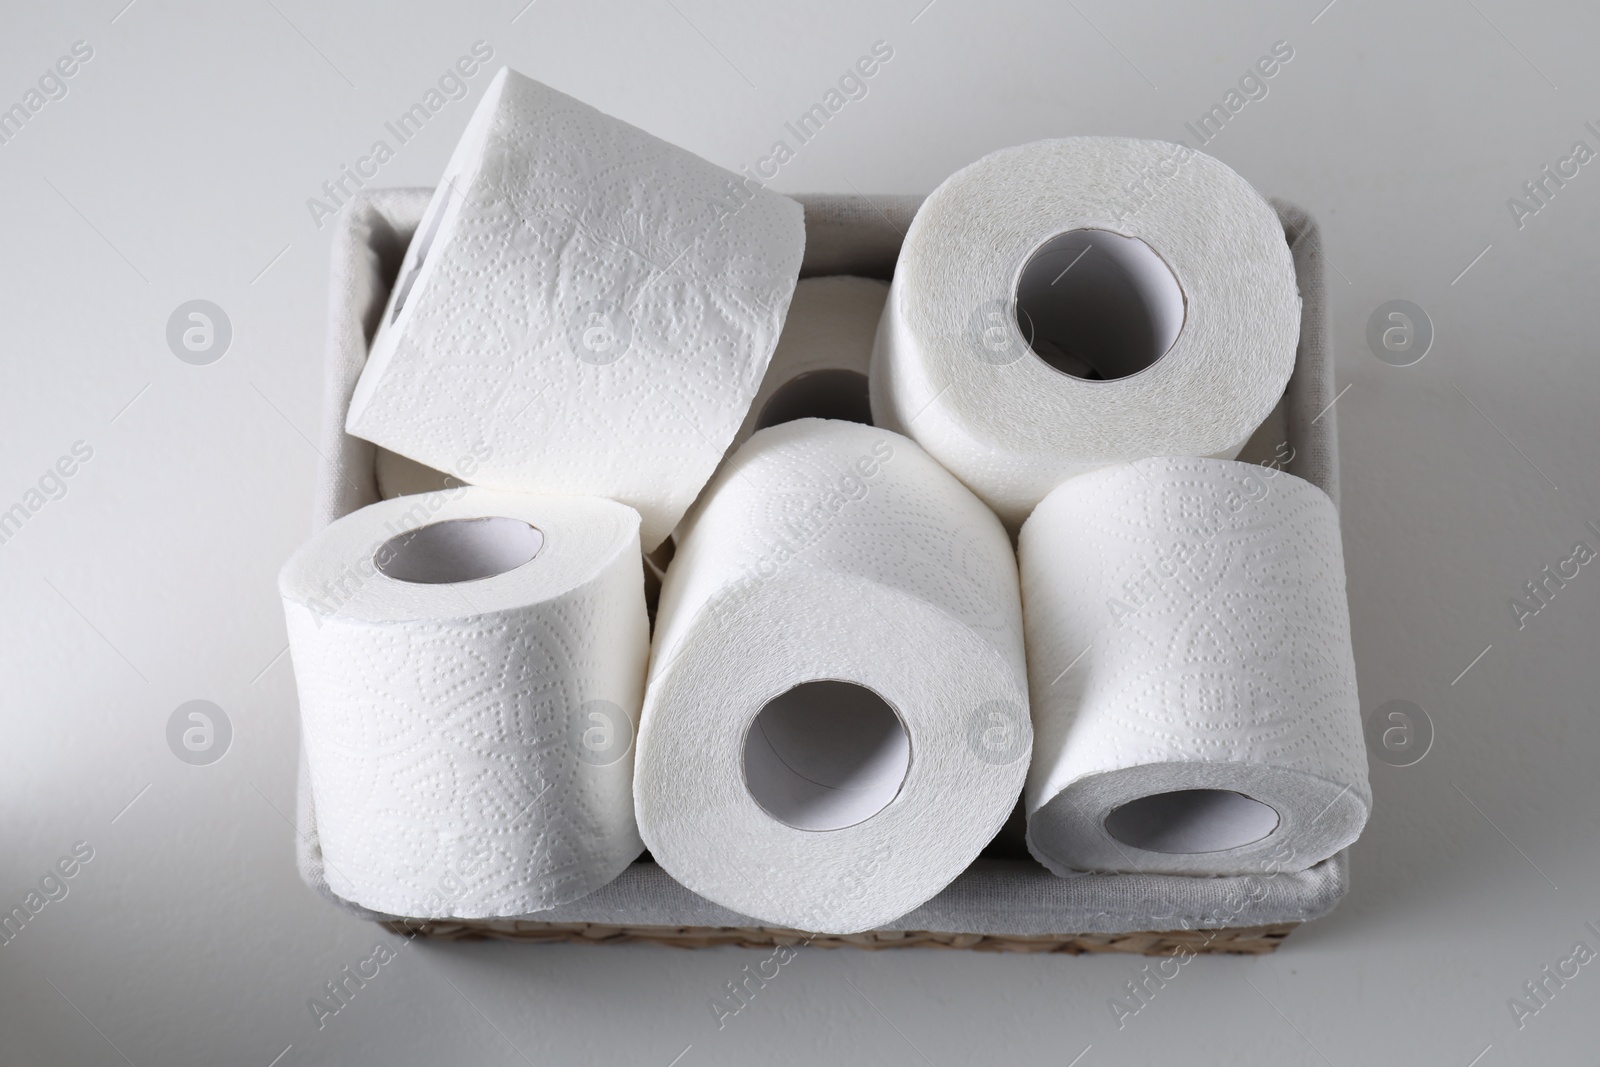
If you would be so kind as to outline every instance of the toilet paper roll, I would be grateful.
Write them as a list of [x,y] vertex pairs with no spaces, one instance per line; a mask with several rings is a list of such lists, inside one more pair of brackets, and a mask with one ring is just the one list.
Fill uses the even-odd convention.
[[452,472],[458,456],[482,454],[472,483],[505,490],[609,497],[635,507],[642,516],[642,546],[651,550],[667,536],[714,470],[748,410],[768,364],[798,273],[805,238],[801,206],[508,69],[498,73],[469,123],[406,255],[348,410],[347,431],[433,468]]
[[1230,461],[1166,458],[1100,470],[1065,482],[1042,502],[1022,529],[1019,547],[1036,746],[1026,794],[1029,849],[1058,875],[1080,870],[1222,875],[1304,870],[1355,841],[1371,805],[1356,688],[1337,512],[1324,492],[1286,473]]
[[1233,456],[1277,403],[1294,367],[1300,308],[1292,260],[1277,214],[1242,178],[1218,161],[1179,144],[1096,137],[1042,141],[990,154],[946,179],[923,204],[907,233],[876,344],[871,376],[873,421],[911,436],[986,501],[1013,530],[1045,495],[1070,476],[1110,464],[1161,455]]
[[828,276],[803,279],[797,285],[772,360],[744,422],[734,440],[735,449],[759,429],[800,418],[817,417],[871,424],[868,389],[868,377],[874,338],[889,289],[888,283],[875,279],[852,276]]
[[694,893],[766,923],[828,933],[853,933],[888,922],[926,901],[964,870],[1004,823],[1019,795],[1031,746],[1015,567],[1007,537],[993,514],[911,441],[889,432],[847,422],[807,419],[759,431],[724,467],[689,517],[663,588],[638,751],[635,801],[643,837],[657,862]]
[[526,496],[468,487],[373,504],[331,524],[295,553],[281,573],[280,584],[301,707],[303,739],[329,887],[345,899],[384,913],[423,918],[485,918],[529,914],[580,898],[614,878],[642,851],[631,804],[632,744],[642,696],[648,642],[635,511],[600,499]]

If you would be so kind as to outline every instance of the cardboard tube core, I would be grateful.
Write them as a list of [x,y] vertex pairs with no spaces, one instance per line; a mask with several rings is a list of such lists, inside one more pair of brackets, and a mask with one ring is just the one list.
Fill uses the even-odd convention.
[[399,534],[386,540],[374,554],[374,564],[383,575],[399,581],[421,584],[449,584],[473,581],[506,573],[531,561],[544,546],[544,534],[537,528],[519,519],[492,516],[441,521]]
[[744,780],[753,798],[769,815],[796,829],[819,831],[837,830],[863,822],[884,809],[898,794],[910,767],[910,741],[901,719],[889,703],[871,689],[848,681],[820,680],[800,684],[769,700],[750,723],[744,746]]
[[1281,817],[1273,807],[1237,792],[1219,789],[1190,789],[1150,795],[1129,802],[1112,810],[1103,821],[1106,831],[1121,843],[1145,850],[1173,854],[1193,854],[1217,852],[1252,844],[1275,832]]
[[1036,355],[1053,369],[1080,379],[1112,381],[1134,375],[1157,363],[1176,342],[1185,320],[1185,295],[1171,268],[1146,242],[1103,229],[1076,229],[1054,236],[1036,249],[1019,274],[1016,289],[1015,317],[1020,331]]

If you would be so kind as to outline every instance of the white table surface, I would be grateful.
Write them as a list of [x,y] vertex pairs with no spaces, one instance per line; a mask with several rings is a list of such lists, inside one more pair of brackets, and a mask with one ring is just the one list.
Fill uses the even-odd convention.
[[[9,107],[81,39],[94,54],[0,151],[0,323],[4,323],[0,511],[19,501],[80,440],[93,453],[0,549],[0,674],[6,742],[0,749],[0,901],[9,909],[79,840],[94,856],[0,954],[0,1060],[8,1064],[711,1063],[1479,1064],[1592,1062],[1600,965],[1583,966],[1519,1027],[1507,1001],[1600,927],[1599,567],[1585,567],[1520,631],[1509,601],[1600,521],[1594,322],[1600,162],[1583,167],[1519,228],[1506,202],[1581,139],[1600,150],[1595,11],[1576,4],[1325,2],[1119,5],[1100,0],[1001,7],[967,0],[772,5],[649,0],[612,7],[556,0],[429,4],[108,0],[9,8],[0,37],[0,106]],[[1305,204],[1323,224],[1339,376],[1346,547],[1363,710],[1414,700],[1436,727],[1433,749],[1413,767],[1372,766],[1376,813],[1353,855],[1353,890],[1334,916],[1302,929],[1273,957],[1192,961],[1120,1029],[1108,1005],[1145,960],[806,950],[720,1031],[708,1002],[759,953],[632,947],[410,945],[321,1030],[307,1000],[391,936],[337,912],[301,887],[292,864],[295,698],[273,578],[309,527],[330,227],[313,224],[312,198],[480,39],[501,61],[729,167],[751,164],[877,40],[894,58],[770,183],[781,191],[923,192],[983,152],[1040,137],[1103,132],[1176,139],[1280,39],[1295,55],[1206,147],[1266,192]],[[432,185],[489,75],[480,73],[381,168],[371,185]],[[1365,342],[1368,315],[1392,298],[1417,302],[1437,330],[1427,358],[1403,369],[1380,363]],[[215,701],[233,724],[231,749],[209,767],[180,763],[165,742],[168,716],[190,699]],[[192,298],[219,304],[234,329],[226,356],[204,367],[177,360],[164,338],[169,315]]]

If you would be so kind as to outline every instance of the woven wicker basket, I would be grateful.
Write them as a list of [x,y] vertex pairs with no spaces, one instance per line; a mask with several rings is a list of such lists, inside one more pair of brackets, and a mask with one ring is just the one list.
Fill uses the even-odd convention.
[[432,921],[391,920],[382,924],[393,932],[449,941],[491,939],[527,943],[626,944],[646,942],[681,948],[733,946],[748,948],[805,945],[828,948],[848,947],[873,950],[921,947],[997,952],[1081,954],[1112,953],[1163,956],[1194,954],[1258,955],[1272,952],[1299,924],[1287,923],[1268,926],[1185,931],[1070,935],[1062,934],[991,936],[978,934],[888,930],[845,935],[809,934],[801,931],[755,927],[700,927],[614,926],[597,923],[549,923],[518,920]]
[[[1331,911],[1346,890],[1347,866],[1343,853],[1303,873],[1213,879],[1142,875],[1093,875],[1058,879],[1030,859],[1021,844],[1020,811],[974,865],[944,892],[900,921],[905,926],[839,937],[763,927],[692,895],[646,857],[589,898],[534,916],[494,920],[421,920],[372,912],[331,893],[325,878],[303,752],[299,793],[299,866],[305,882],[334,904],[403,934],[442,939],[492,938],[535,943],[609,944],[647,942],[678,947],[810,945],[865,948],[934,947],[992,951],[1168,955],[1212,953],[1257,954],[1273,951],[1299,922]],[[325,420],[316,522],[319,527],[378,499],[374,445],[343,433],[345,411],[400,260],[430,197],[429,189],[364,191],[347,204],[334,245]],[[1285,468],[1338,498],[1331,358],[1326,341],[1322,274],[1315,223],[1294,205],[1276,203],[1296,265],[1304,307],[1296,369],[1285,396],[1282,424],[1292,456]],[[807,243],[802,276],[851,274],[889,279],[919,197],[800,196],[806,211]]]

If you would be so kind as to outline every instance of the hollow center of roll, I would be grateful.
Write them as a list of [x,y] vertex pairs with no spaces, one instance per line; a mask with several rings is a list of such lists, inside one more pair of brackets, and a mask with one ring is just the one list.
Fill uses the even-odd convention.
[[871,425],[868,378],[860,372],[844,369],[826,369],[800,374],[777,390],[762,408],[754,428],[759,429],[805,418],[825,418]]
[[884,809],[897,796],[910,765],[909,737],[897,713],[880,695],[863,686],[846,681],[824,680],[801,683],[767,702],[752,722],[744,742],[744,779],[751,796],[768,814],[793,828],[818,831],[836,830],[862,822]]
[[1036,355],[1055,370],[1081,379],[1110,381],[1134,375],[1156,363],[1170,350],[1185,323],[1184,293],[1168,264],[1144,241],[1099,229],[1078,229],[1057,235],[1037,248],[1021,272],[1017,285],[1015,311],[1018,328]]
[[544,535],[539,529],[522,520],[495,516],[441,521],[393,536],[382,544],[373,556],[376,568],[386,576],[399,581],[422,584],[441,584],[473,581],[505,573],[531,561],[543,547]]
[[1278,827],[1279,815],[1273,807],[1237,792],[1217,789],[1193,789],[1156,794],[1133,800],[1113,810],[1104,820],[1105,829],[1116,840],[1133,847],[1167,854],[1195,854],[1217,852],[1249,845],[1270,835]]

